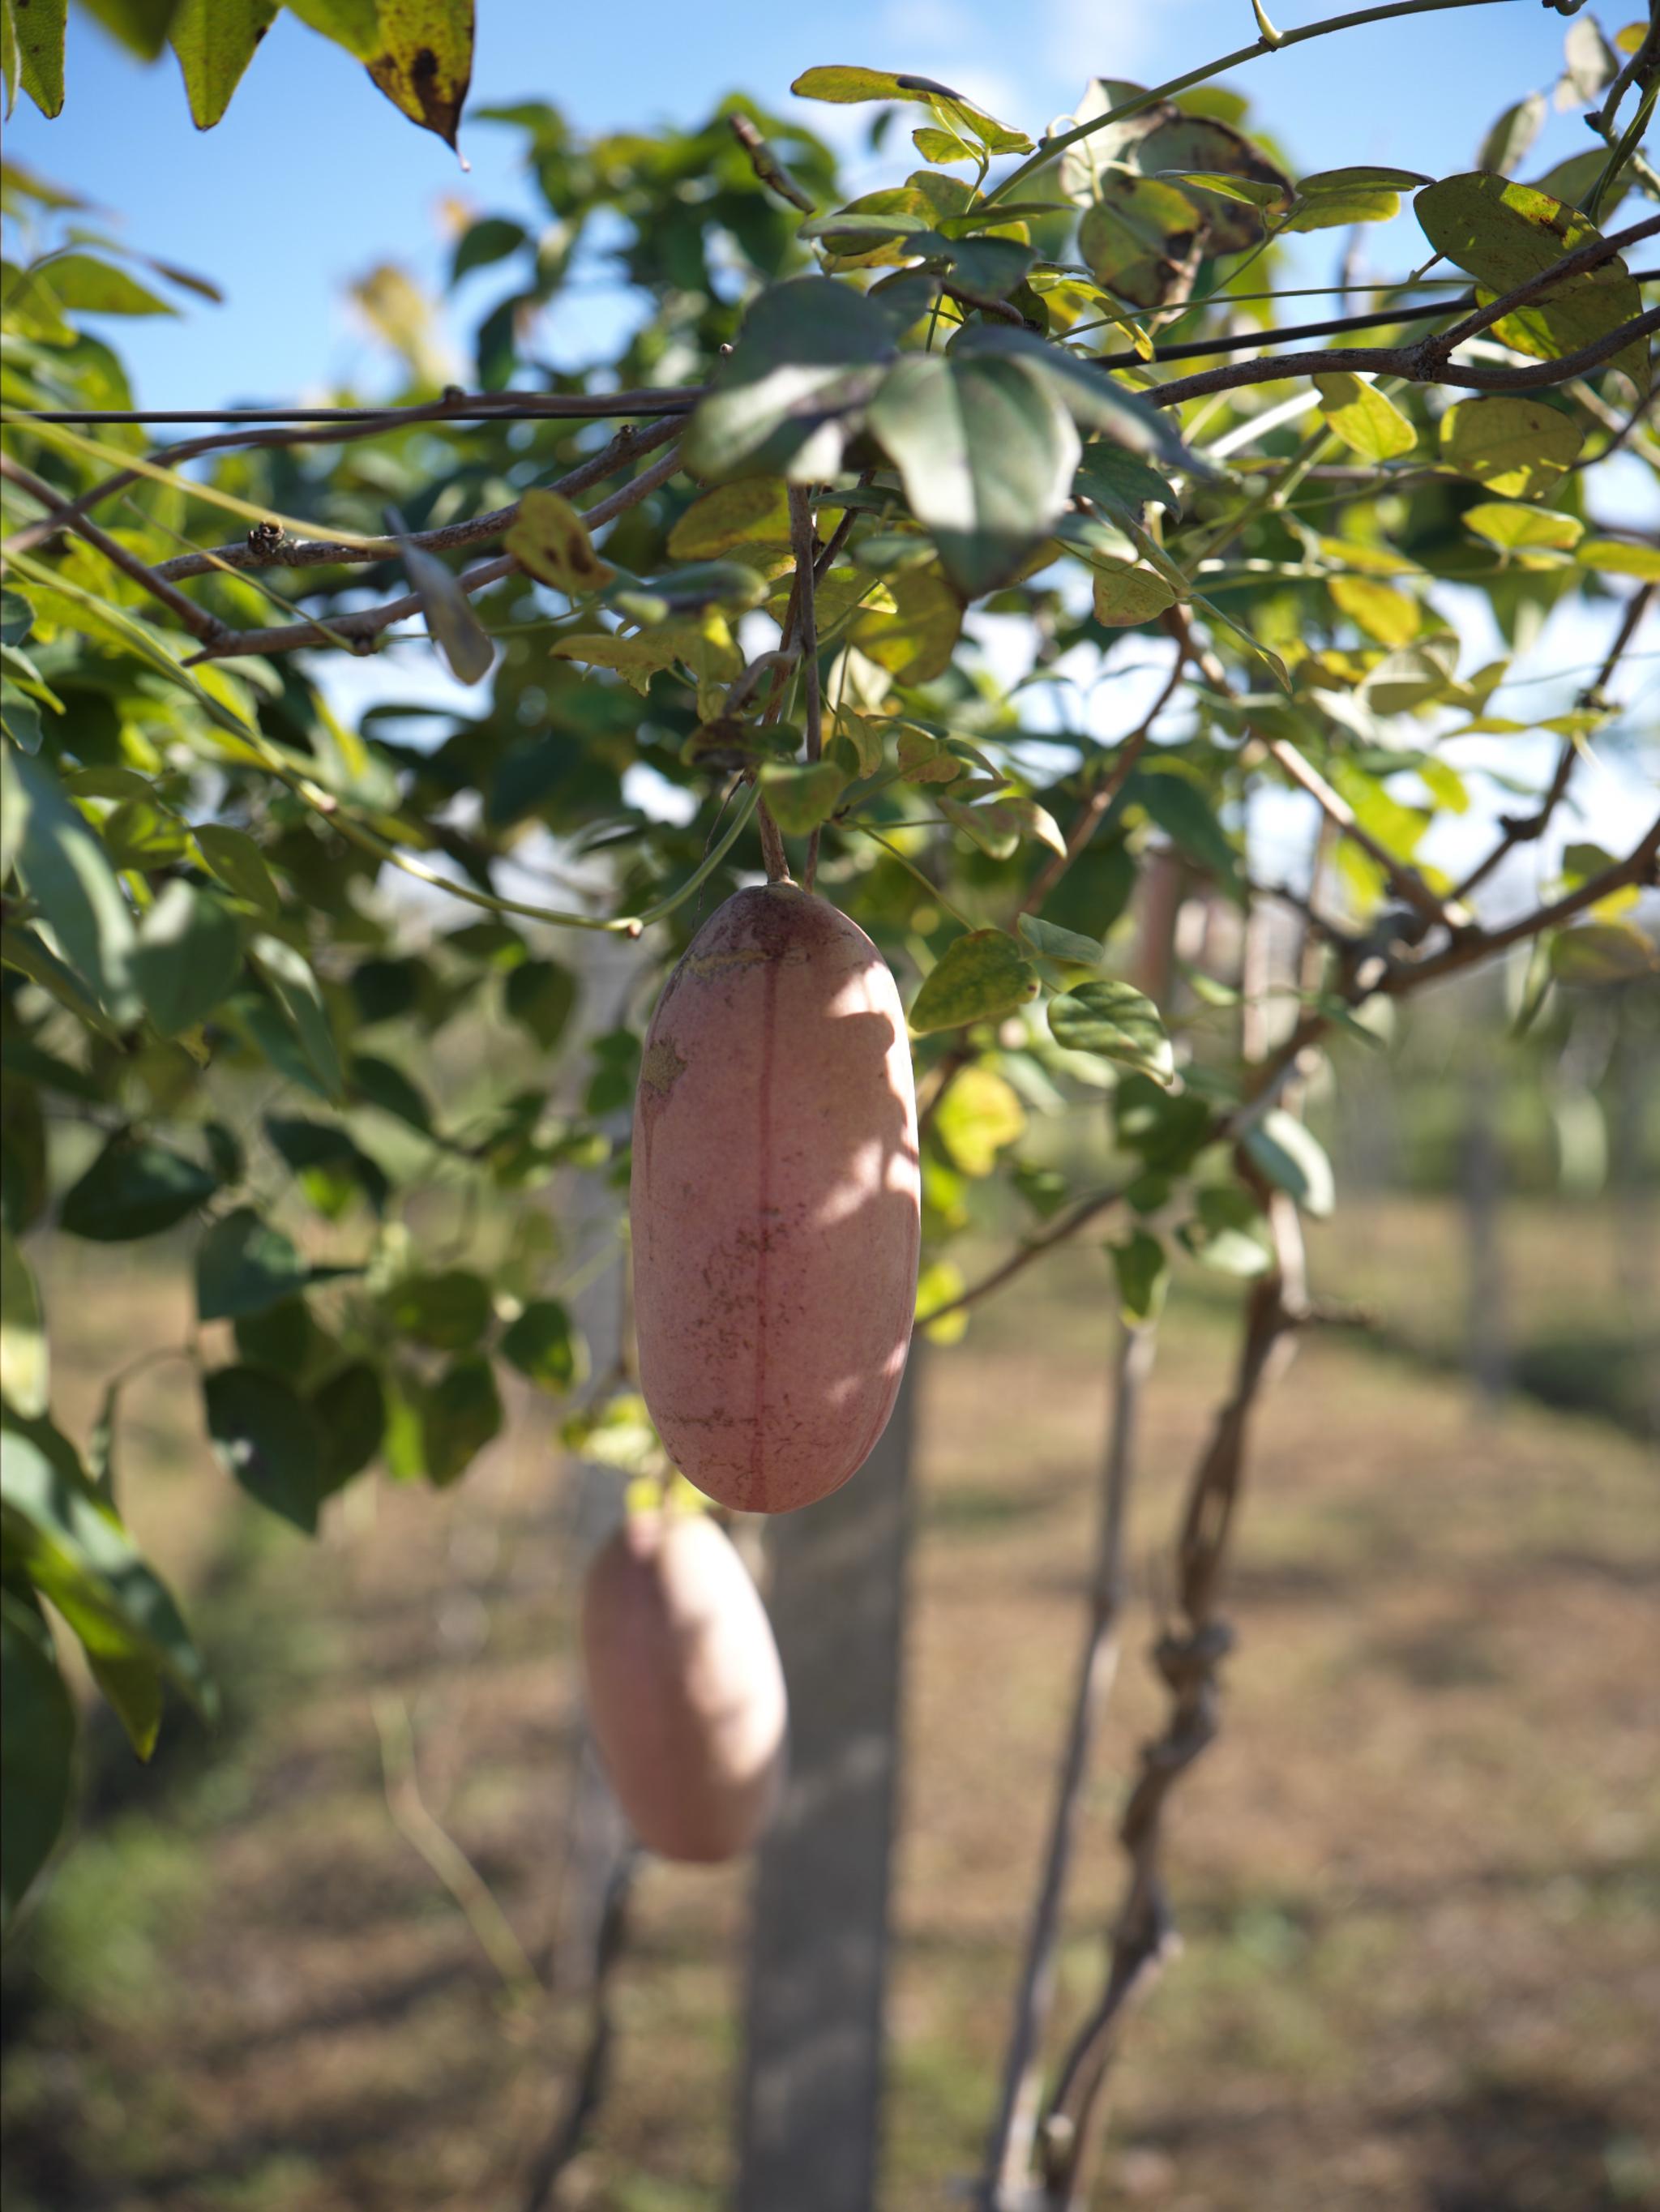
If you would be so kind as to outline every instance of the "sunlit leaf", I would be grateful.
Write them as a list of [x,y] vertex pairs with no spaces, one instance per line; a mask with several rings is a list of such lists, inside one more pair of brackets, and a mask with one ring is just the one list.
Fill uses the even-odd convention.
[[1041,986],[1037,972],[1022,954],[1015,940],[999,930],[983,929],[968,933],[952,942],[923,982],[909,1013],[909,1024],[914,1033],[923,1034],[1000,1016],[1036,998]]
[[1459,401],[1443,414],[1439,429],[1439,448],[1443,461],[1504,497],[1533,498],[1548,492],[1578,458],[1584,434],[1572,416],[1542,400],[1519,395],[1497,395]]
[[1085,982],[1050,1000],[1048,1011],[1049,1028],[1057,1042],[1070,1050],[1089,1053],[1145,1073],[1161,1083],[1168,1083],[1174,1075],[1174,1052],[1153,1002],[1129,984],[1114,978]]

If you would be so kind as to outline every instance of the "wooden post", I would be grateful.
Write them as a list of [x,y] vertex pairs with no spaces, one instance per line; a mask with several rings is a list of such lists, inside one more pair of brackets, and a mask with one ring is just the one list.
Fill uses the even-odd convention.
[[740,2090],[739,2212],[871,2212],[877,2188],[890,1923],[890,1878],[899,1765],[899,1699],[915,1394],[920,1346],[915,1347],[891,1425],[860,1473],[830,1498],[773,1524],[770,1607],[790,1696],[791,1766],[784,1802],[758,1856],[746,1993],[746,2053]]

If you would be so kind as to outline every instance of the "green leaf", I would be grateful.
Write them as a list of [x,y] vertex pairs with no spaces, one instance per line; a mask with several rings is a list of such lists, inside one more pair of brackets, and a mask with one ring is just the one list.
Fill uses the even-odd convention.
[[1370,461],[1386,461],[1414,450],[1418,435],[1408,416],[1375,385],[1357,375],[1344,372],[1315,376],[1313,380],[1320,396],[1321,411],[1329,428],[1349,447]]
[[733,354],[721,363],[711,389],[692,415],[682,450],[688,471],[702,478],[781,474],[796,482],[823,481],[839,471],[844,443],[896,352],[893,323],[879,301],[831,277],[804,276],[769,287],[749,308]]
[[392,1325],[402,1334],[435,1349],[458,1350],[474,1345],[489,1326],[493,1313],[490,1288],[481,1277],[460,1269],[409,1277],[386,1292],[383,1304]]
[[891,371],[869,408],[870,427],[898,466],[912,513],[935,539],[946,574],[970,597],[990,591],[1012,575],[1066,507],[1080,452],[1076,430],[1047,379],[1023,359],[906,355]]
[[85,0],[89,10],[129,47],[147,60],[155,60],[160,56],[179,0]]
[[451,266],[450,281],[453,285],[476,269],[497,263],[516,251],[527,241],[528,234],[519,222],[500,217],[488,217],[471,225],[459,240]]
[[48,1345],[38,1288],[25,1256],[9,1228],[0,1227],[0,1394],[13,1409],[27,1419],[45,1414],[49,1400]]
[[984,929],[970,932],[952,941],[924,981],[909,1012],[909,1027],[919,1035],[1000,1017],[1037,996],[1040,977],[1012,938],[998,930]]
[[798,96],[836,104],[859,104],[875,101],[906,102],[929,106],[953,131],[971,136],[989,152],[1025,154],[1032,151],[1031,139],[999,123],[949,86],[923,76],[851,66],[832,65],[811,69],[794,82],[790,90]]
[[1101,434],[1079,462],[1079,475],[1091,469],[1102,492],[1110,491],[1117,503],[1131,506],[1148,497],[1161,499],[1175,511],[1180,504],[1163,478],[1130,458],[1143,455],[1200,479],[1215,476],[1213,466],[1183,442],[1171,411],[1156,408],[1140,395],[1114,382],[1103,369],[1030,331],[996,323],[966,325],[950,345],[953,360],[1015,359],[1035,368],[1082,431]]
[[1443,415],[1438,432],[1442,461],[1501,496],[1532,499],[1546,494],[1578,458],[1584,434],[1573,417],[1545,402],[1517,395],[1500,395],[1457,402]]
[[237,1208],[210,1227],[198,1246],[195,1262],[198,1318],[204,1322],[253,1316],[296,1294],[307,1282],[307,1268],[288,1236],[263,1220],[251,1206]]
[[174,1036],[202,1022],[233,989],[241,969],[241,939],[234,917],[217,897],[177,878],[166,884],[140,924],[137,944],[131,957],[131,970],[153,1023],[163,1036]]
[[117,1706],[146,1756],[153,1736],[154,1692],[137,1689],[139,1670],[162,1673],[206,1712],[213,1709],[211,1687],[168,1590],[139,1554],[112,1506],[99,1496],[67,1440],[44,1421],[8,1429],[0,1437],[0,1486],[7,1548],[38,1589],[61,1613],[100,1671],[127,1695]]
[[337,1123],[315,1121],[302,1116],[284,1117],[267,1115],[264,1127],[271,1143],[298,1176],[308,1199],[330,1219],[340,1218],[360,1193],[377,1214],[384,1212],[391,1186],[381,1167],[359,1147],[348,1131]]
[[489,1359],[477,1355],[458,1359],[421,1395],[420,1421],[425,1473],[434,1486],[445,1486],[457,1480],[480,1449],[496,1435],[502,1425],[502,1411]]
[[1121,1311],[1126,1322],[1134,1326],[1156,1318],[1163,1305],[1168,1287],[1169,1262],[1161,1241],[1149,1231],[1137,1227],[1123,1242],[1108,1246],[1118,1283]]
[[119,1023],[131,1022],[138,1011],[130,969],[135,937],[131,913],[98,839],[41,762],[8,756],[24,806],[17,861],[19,874],[40,908],[63,956],[106,1012]]
[[195,1162],[156,1143],[119,1136],[112,1139],[63,1198],[58,1224],[67,1233],[96,1242],[123,1242],[154,1235],[172,1227],[211,1197],[217,1187],[214,1176]]
[[269,987],[307,1063],[325,1095],[334,1103],[343,1103],[344,1077],[323,998],[316,977],[304,957],[284,941],[269,934],[256,935],[249,948],[251,957]]
[[781,830],[787,836],[804,836],[825,821],[836,807],[849,780],[845,772],[833,763],[822,760],[815,763],[769,763],[761,768],[758,777],[763,801]]
[[557,1300],[545,1299],[528,1302],[502,1338],[500,1353],[510,1364],[538,1387],[556,1395],[566,1393],[581,1378],[584,1365],[581,1340],[574,1334],[568,1311]]
[[1328,1218],[1334,1210],[1336,1188],[1327,1153],[1302,1121],[1282,1109],[1273,1109],[1247,1129],[1243,1139],[1243,1147],[1264,1176],[1280,1188],[1288,1193],[1304,1211],[1318,1218]]
[[1104,948],[1098,939],[1065,928],[1032,915],[1022,913],[1017,923],[1019,933],[1035,951],[1047,957],[1076,965],[1098,967],[1104,956]]
[[525,961],[508,973],[503,987],[503,1003],[508,1017],[526,1030],[544,1050],[551,1051],[563,1033],[577,1000],[577,980],[569,970],[550,961]]
[[52,259],[45,272],[58,305],[73,311],[127,316],[174,315],[178,311],[167,301],[139,283],[124,270],[85,253],[70,252]]
[[1502,112],[1484,140],[1477,156],[1477,170],[1507,176],[1520,164],[1538,136],[1548,112],[1544,94],[1535,91]]
[[1178,1241],[1201,1263],[1220,1273],[1250,1279],[1264,1273],[1274,1264],[1265,1220],[1250,1193],[1236,1186],[1207,1186],[1195,1193],[1195,1215],[1177,1231]]
[[1141,805],[1152,820],[1175,844],[1211,873],[1236,898],[1242,896],[1237,854],[1204,792],[1184,775],[1165,771],[1143,769],[1126,788],[1126,797]]
[[[367,1103],[402,1121],[424,1136],[432,1136],[434,1127],[431,1108],[422,1092],[403,1071],[387,1060],[376,1055],[357,1054],[352,1057],[349,1069],[352,1090]],[[526,963],[526,969],[551,963]],[[509,1009],[511,1012],[511,975],[508,980]]]
[[1091,1054],[1138,1071],[1164,1085],[1174,1079],[1173,1050],[1154,1003],[1127,982],[1111,978],[1085,982],[1052,999],[1048,1008],[1049,1026],[1057,1042],[1067,1049]]
[[281,912],[281,894],[258,845],[245,832],[222,824],[203,824],[194,829],[194,839],[206,866],[228,889],[273,921]]
[[940,1097],[934,1116],[933,1133],[952,1163],[964,1174],[978,1180],[992,1174],[999,1152],[1018,1140],[1026,1128],[1026,1116],[1018,1095],[1004,1077],[981,1063],[962,1068]]
[[[64,66],[67,0],[31,0],[20,9],[14,0],[5,11],[15,27],[18,76],[23,88],[45,116],[54,118],[62,110],[64,96]],[[10,110],[11,92],[9,84],[6,101],[8,115]]]
[[199,130],[210,129],[220,120],[255,51],[278,10],[279,0],[180,0],[170,27],[170,40],[181,66],[193,120]]
[[504,549],[537,580],[574,597],[599,590],[616,579],[617,570],[593,550],[582,515],[562,495],[550,490],[532,489],[523,495],[518,516],[503,539]]
[[240,1318],[234,1323],[233,1333],[239,1357],[243,1363],[270,1370],[283,1378],[297,1382],[304,1374],[319,1347],[323,1336],[303,1297],[295,1295],[259,1314]]
[[421,601],[430,634],[456,679],[469,685],[481,682],[494,665],[495,647],[455,574],[438,556],[418,546],[400,532],[400,555],[406,572]]
[[1573,515],[1520,504],[1483,502],[1468,508],[1462,518],[1466,527],[1505,553],[1534,550],[1565,550],[1575,547],[1583,535],[1584,525]]
[[69,1814],[76,1724],[73,1702],[58,1668],[50,1630],[39,1610],[8,1589],[0,1590],[0,1930],[9,1931],[31,1886],[50,1856]]
[[1585,924],[1562,931],[1551,941],[1550,970],[1563,984],[1587,986],[1620,983],[1652,975],[1660,965],[1654,945],[1643,932],[1623,921]]
[[[1435,248],[1474,276],[1488,296],[1501,295],[1546,272],[1567,254],[1602,235],[1577,210],[1538,190],[1491,173],[1479,173],[1447,178],[1420,192],[1414,203],[1425,234]],[[1618,256],[1596,269],[1556,284],[1545,300],[1534,303],[1493,325],[1492,337],[1537,358],[1553,359],[1578,351],[1640,314],[1643,307],[1638,287]],[[1610,366],[1622,369],[1645,395],[1650,386],[1646,345],[1639,339],[1611,358]]]
[[380,1447],[386,1425],[386,1400],[378,1370],[367,1360],[357,1360],[336,1371],[313,1394],[309,1406],[324,1447],[321,1487],[324,1496],[331,1495],[367,1466]]
[[1181,498],[1163,476],[1118,445],[1103,438],[1086,445],[1074,479],[1073,491],[1110,509],[1123,507],[1135,512],[1139,520],[1141,509],[1151,501],[1163,504],[1174,517],[1182,512]]
[[204,1377],[203,1388],[208,1431],[216,1455],[238,1484],[261,1504],[307,1534],[315,1534],[322,1495],[325,1444],[312,1410],[288,1383],[275,1375],[253,1366],[234,1365],[216,1370]]

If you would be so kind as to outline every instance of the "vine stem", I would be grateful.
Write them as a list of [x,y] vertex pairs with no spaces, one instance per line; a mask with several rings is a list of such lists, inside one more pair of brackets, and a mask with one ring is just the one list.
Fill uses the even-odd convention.
[[987,196],[988,202],[999,202],[1067,149],[1118,121],[1128,118],[1250,60],[1341,31],[1394,18],[1487,4],[1510,4],[1511,0],[1388,0],[1388,3],[1354,11],[1269,38],[1265,36],[1146,92],[1054,137],[1046,139]]

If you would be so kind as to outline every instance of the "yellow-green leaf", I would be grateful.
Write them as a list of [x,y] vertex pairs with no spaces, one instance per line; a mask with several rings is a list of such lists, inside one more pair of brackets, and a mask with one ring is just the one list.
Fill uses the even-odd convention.
[[1415,599],[1369,576],[1335,576],[1329,579],[1328,588],[1334,603],[1366,635],[1392,649],[1404,645],[1417,635],[1422,617]]
[[192,118],[199,130],[210,129],[220,120],[256,49],[277,12],[278,0],[180,0],[168,33],[182,70]]
[[1602,572],[1628,575],[1645,581],[1660,580],[1660,549],[1651,544],[1632,544],[1602,537],[1581,542],[1575,550],[1576,562]]
[[997,1153],[1024,1134],[1027,1119],[1017,1093],[1002,1076],[983,1065],[974,1064],[962,1069],[941,1097],[934,1118],[934,1133],[961,1173],[978,1179],[990,1175],[995,1164]]
[[1149,621],[1176,604],[1176,595],[1170,584],[1151,568],[1134,565],[1092,567],[1093,608],[1096,619],[1105,627],[1130,627]]
[[1319,393],[1321,410],[1330,429],[1347,445],[1369,460],[1382,461],[1400,457],[1414,449],[1417,434],[1408,418],[1374,385],[1348,372],[1318,375],[1313,380]]
[[779,480],[756,477],[721,485],[700,496],[673,526],[667,540],[667,553],[676,561],[718,557],[738,545],[752,543],[787,544],[791,538],[787,487]]
[[1584,524],[1575,516],[1520,504],[1497,501],[1479,503],[1467,510],[1462,519],[1467,527],[1499,550],[1505,552],[1543,550],[1568,550],[1576,546],[1584,534]]
[[1516,395],[1500,395],[1458,402],[1443,416],[1439,431],[1440,456],[1449,465],[1504,497],[1533,498],[1547,493],[1578,457],[1584,432],[1572,416],[1542,401]]
[[38,1288],[23,1253],[9,1229],[0,1226],[0,1394],[16,1413],[30,1420],[46,1413],[49,1399],[48,1348]]
[[910,1011],[909,1024],[914,1033],[923,1034],[1002,1016],[1037,996],[1041,985],[1037,970],[1022,954],[1015,940],[1000,930],[973,930],[953,941],[926,978]]
[[781,830],[790,836],[804,836],[827,819],[836,805],[848,780],[843,770],[830,762],[822,760],[813,763],[774,763],[762,766],[758,778],[764,803]]

